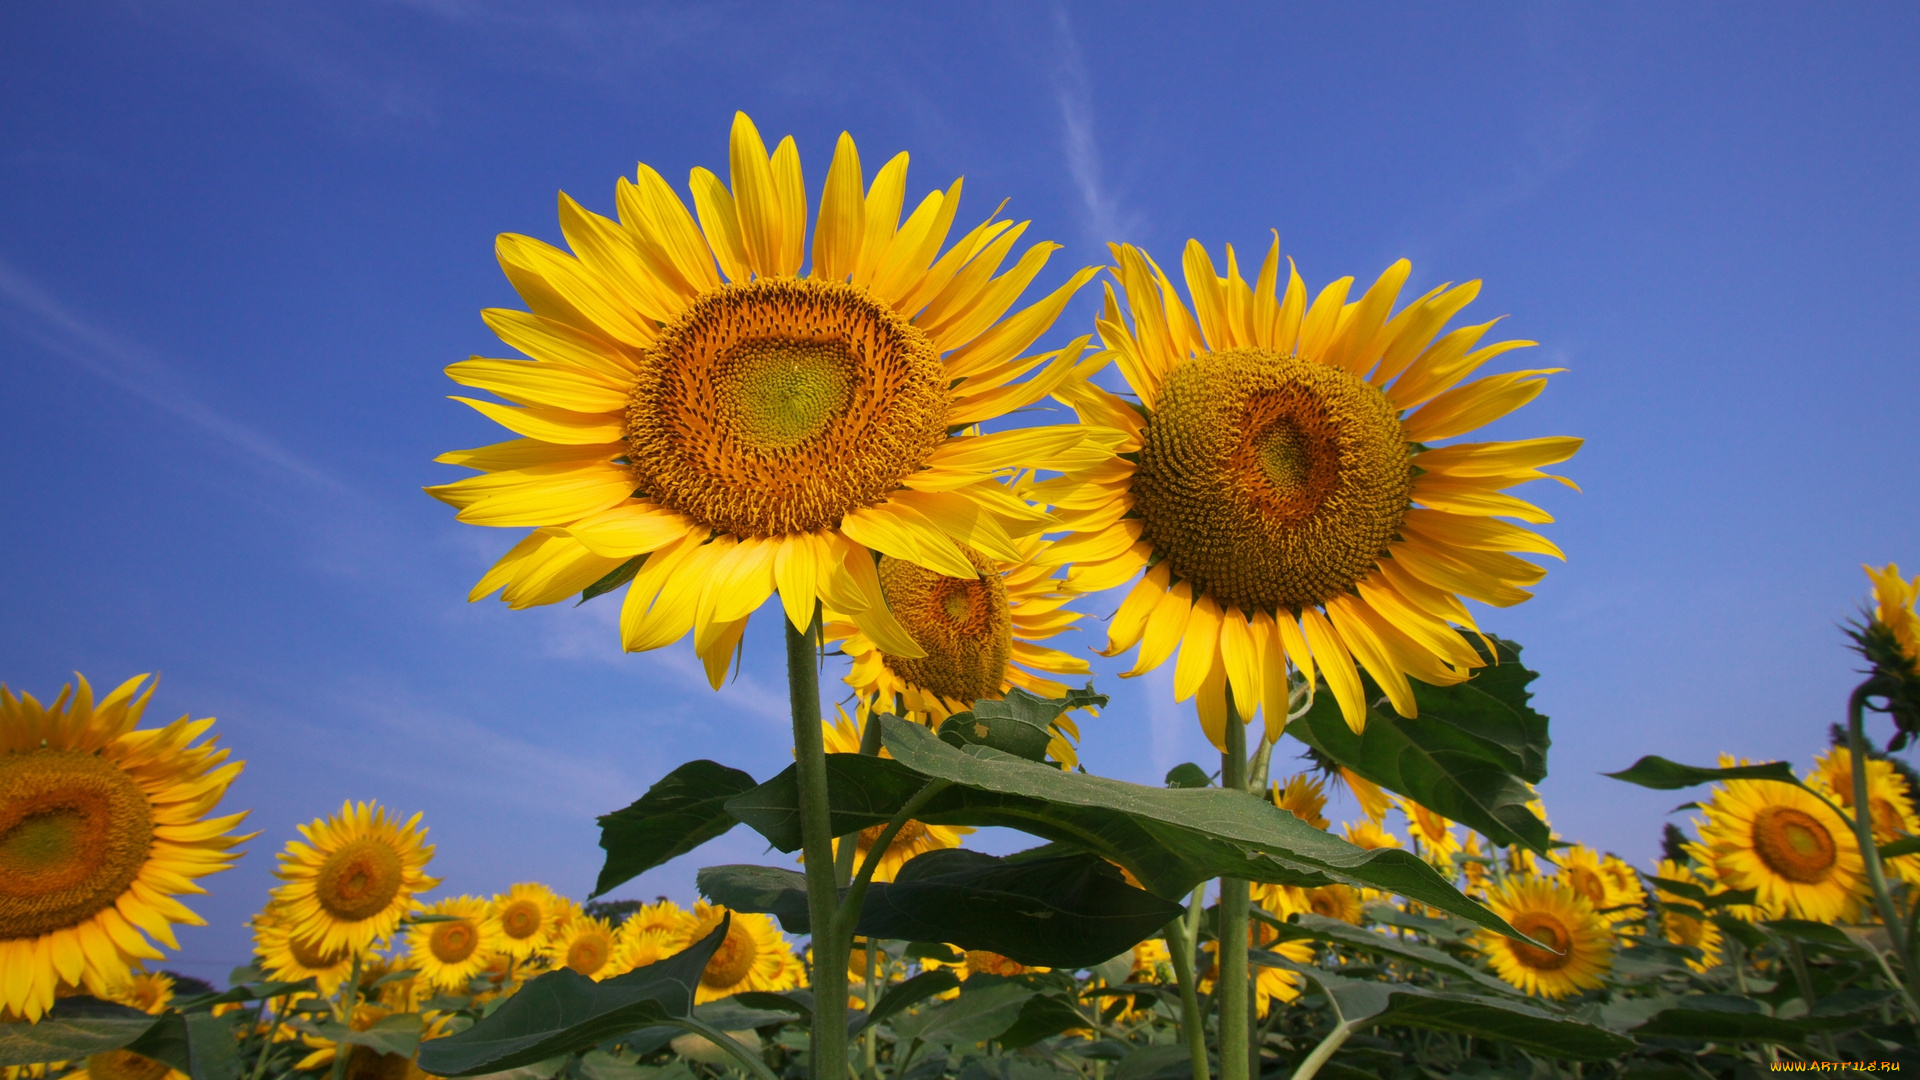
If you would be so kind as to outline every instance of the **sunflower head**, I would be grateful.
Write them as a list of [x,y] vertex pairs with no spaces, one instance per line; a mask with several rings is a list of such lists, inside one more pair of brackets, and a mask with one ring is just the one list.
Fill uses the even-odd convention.
[[[709,960],[696,991],[696,1003],[717,1000],[745,990],[776,991],[790,989],[800,984],[800,971],[789,944],[771,918],[762,914],[732,912],[727,934]],[[693,909],[685,914],[674,938],[680,949],[705,938],[729,914],[728,909],[697,900]]]
[[429,917],[410,926],[407,935],[409,953],[407,965],[420,973],[419,977],[436,989],[454,993],[466,993],[473,979],[484,973],[488,961],[502,946],[497,924],[488,918],[489,905],[486,900],[469,896],[441,899],[420,913]]
[[439,884],[423,870],[435,850],[424,842],[419,813],[403,823],[378,804],[347,802],[337,815],[298,827],[305,841],[291,841],[281,854],[276,874],[285,883],[273,890],[291,934],[326,952],[366,953],[376,940],[393,936],[403,916],[413,907],[413,896]]
[[1792,784],[1759,780],[1730,780],[1716,788],[1710,801],[1703,806],[1705,821],[1696,820],[1700,840],[1687,849],[1724,888],[1756,890],[1755,910],[1773,918],[1788,917],[1827,922],[1850,918],[1857,912],[1864,887],[1864,865],[1853,830],[1813,793]]
[[1359,847],[1369,850],[1402,847],[1402,842],[1398,836],[1388,831],[1378,822],[1370,818],[1346,824],[1344,831],[1346,840]]
[[624,972],[627,968],[621,966],[614,929],[607,920],[584,915],[569,922],[553,939],[545,955],[553,969],[567,968],[598,981]]
[[1400,797],[1396,799],[1406,816],[1410,836],[1417,841],[1425,858],[1430,862],[1446,867],[1451,867],[1451,856],[1460,850],[1460,841],[1447,818],[1413,800]]
[[294,982],[307,978],[315,978],[322,995],[331,996],[351,972],[352,952],[346,948],[324,949],[314,939],[294,933],[284,903],[272,902],[250,921],[254,935],[254,950],[262,970],[274,980]]
[[1549,879],[1517,875],[1506,879],[1491,891],[1485,904],[1538,946],[1484,931],[1479,934],[1479,943],[1500,978],[1532,994],[1555,999],[1600,986],[1612,962],[1613,935],[1587,898],[1562,883]]
[[547,950],[566,921],[567,908],[563,901],[546,886],[538,883],[521,883],[511,886],[508,892],[494,897],[487,918],[497,932],[500,950],[514,959],[526,959]]
[[1284,785],[1274,781],[1269,795],[1270,801],[1278,808],[1286,811],[1315,828],[1325,830],[1329,823],[1323,812],[1327,801],[1324,779],[1316,778],[1307,773],[1301,773],[1288,778]]
[[[1893,760],[1870,756],[1866,768],[1867,799],[1876,843],[1885,844],[1920,833],[1920,814],[1916,814],[1912,789],[1906,776]],[[1852,813],[1855,795],[1851,752],[1845,745],[1836,745],[1825,755],[1816,759],[1814,772],[1807,779],[1808,784]],[[1909,855],[1884,860],[1885,869],[1901,879],[1920,886],[1920,856]]]
[[[907,862],[924,852],[960,847],[964,836],[975,830],[968,826],[933,825],[910,819],[896,834],[878,860],[871,880],[890,883]],[[862,865],[885,829],[885,825],[875,825],[862,830],[856,837],[856,867]],[[834,842],[837,859],[838,846],[843,840],[837,837]]]
[[152,942],[178,949],[171,926],[203,922],[173,897],[200,890],[193,881],[228,867],[245,837],[230,832],[246,815],[209,816],[243,766],[205,737],[214,720],[182,718],[162,728],[136,727],[153,690],[142,676],[127,681],[98,702],[84,677],[62,691],[50,705],[0,686],[0,971],[0,1012],[36,1020],[50,1007],[61,985],[79,986],[102,998],[132,981],[132,962],[163,958]]
[[1356,925],[1361,924],[1363,913],[1363,902],[1359,890],[1345,884],[1335,883],[1306,890],[1305,898],[1308,910],[1323,917],[1341,920]]
[[1478,292],[1479,282],[1437,289],[1393,311],[1411,267],[1399,261],[1358,299],[1347,300],[1352,278],[1337,280],[1311,301],[1296,271],[1282,289],[1277,237],[1254,286],[1244,282],[1231,246],[1223,276],[1204,247],[1190,241],[1183,261],[1191,309],[1158,266],[1138,248],[1115,246],[1114,289],[1098,324],[1103,343],[1140,403],[1138,409],[1092,384],[1074,384],[1059,393],[1121,458],[1067,477],[1085,485],[1060,516],[1069,527],[1098,528],[1097,537],[1067,544],[1081,559],[1068,579],[1089,588],[1115,586],[1147,568],[1110,624],[1108,656],[1140,644],[1134,676],[1177,656],[1175,698],[1195,696],[1207,734],[1220,744],[1229,696],[1243,720],[1265,708],[1270,738],[1285,724],[1292,679],[1324,680],[1356,731],[1367,712],[1357,662],[1405,717],[1417,714],[1408,677],[1439,685],[1458,684],[1486,661],[1461,632],[1477,630],[1462,597],[1502,606],[1520,602],[1545,571],[1511,553],[1560,554],[1547,540],[1500,517],[1535,523],[1552,520],[1543,510],[1503,492],[1576,452],[1577,438],[1435,446],[1511,412],[1540,393],[1546,369],[1463,382],[1486,361],[1527,341],[1474,348],[1491,324],[1441,331]]
[[1898,751],[1920,732],[1920,612],[1916,612],[1916,598],[1920,596],[1920,576],[1910,581],[1903,578],[1896,563],[1879,570],[1863,566],[1873,584],[1874,600],[1872,609],[1863,611],[1864,622],[1852,625],[1847,631],[1856,649],[1868,660],[1875,683],[1875,693],[1886,701],[1885,709],[1895,722],[1897,731],[1887,750]]
[[[1688,967],[1697,972],[1704,972],[1719,962],[1722,936],[1719,927],[1708,919],[1701,917],[1702,911],[1695,903],[1663,889],[1658,889],[1657,894],[1661,907],[1660,925],[1662,934],[1668,942],[1700,950],[1701,958],[1687,960]],[[1659,863],[1654,876],[1665,880],[1682,882],[1706,888],[1708,884],[1685,863],[1666,858]]]

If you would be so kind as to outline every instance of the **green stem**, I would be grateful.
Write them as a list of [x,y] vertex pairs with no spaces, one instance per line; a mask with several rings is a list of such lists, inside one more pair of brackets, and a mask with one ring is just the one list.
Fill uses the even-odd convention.
[[[1182,1033],[1188,1045],[1192,1072],[1194,1080],[1210,1080],[1204,1021],[1197,996],[1193,958],[1193,943],[1188,931],[1186,917],[1175,917],[1164,929],[1182,1008]],[[1199,906],[1201,900],[1197,894],[1194,905]]]
[[[1356,1030],[1356,1025],[1337,1020],[1335,1026],[1293,1072],[1291,1080],[1310,1080]],[[1338,1006],[1333,1005],[1337,1018]],[[1329,994],[1328,999],[1331,1005],[1333,1000]]]
[[1909,991],[1920,961],[1913,952],[1892,900],[1873,833],[1873,816],[1868,794],[1867,772],[1869,762],[1863,720],[1866,699],[1876,692],[1877,679],[1870,679],[1855,689],[1850,696],[1848,708],[1848,731],[1849,753],[1852,772],[1853,823],[1875,903],[1907,982]]
[[794,628],[791,620],[784,620],[795,758],[813,954],[814,1010],[811,1050],[812,1080],[843,1080],[847,1064],[846,1044],[847,970],[851,935],[840,928],[823,735],[821,725],[815,643],[822,625],[817,601],[813,621],[804,634]]
[[[865,987],[864,1002],[870,1016],[877,1003],[878,989],[876,969],[882,961],[878,958],[885,954],[880,952],[874,939],[868,937],[864,940],[865,976]],[[877,1077],[878,1034],[871,1026],[862,1035],[865,1063],[865,1074],[871,1079]]]
[[[353,956],[349,977],[340,989],[339,1007],[342,1013],[341,1022],[351,1032],[353,1013],[358,1004],[359,984],[362,967],[362,956],[356,951]],[[344,1032],[342,1039],[335,1042],[335,1056],[332,1063],[331,1080],[342,1080],[346,1074],[347,1063],[352,1047],[344,1041]]]
[[850,886],[847,895],[839,902],[836,917],[849,932],[857,924],[865,894],[884,855],[897,834],[921,808],[952,785],[951,781],[936,778],[932,780],[895,813],[869,850]]
[[[1221,877],[1217,942],[1219,971],[1216,994],[1220,1010],[1220,1067],[1222,1080],[1247,1080],[1250,1075],[1248,924],[1250,902],[1248,881]],[[1229,688],[1227,694],[1225,736],[1226,750],[1223,756],[1222,787],[1229,791],[1246,792],[1248,779],[1246,731]]]
[[273,1022],[266,1034],[264,1042],[251,1074],[251,1080],[261,1080],[277,1033],[291,1007],[293,999],[292,994],[282,996],[280,1006],[273,1011]]
[[727,1033],[690,1016],[667,1021],[673,1025],[701,1035],[718,1048],[724,1051],[741,1063],[756,1080],[779,1080],[762,1058]]

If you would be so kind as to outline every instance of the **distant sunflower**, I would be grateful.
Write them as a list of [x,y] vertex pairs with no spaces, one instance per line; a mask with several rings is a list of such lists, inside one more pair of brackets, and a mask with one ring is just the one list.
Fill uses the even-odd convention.
[[501,951],[516,960],[523,960],[547,950],[557,933],[565,908],[562,900],[545,885],[537,883],[521,883],[511,886],[508,892],[493,897],[489,920],[499,931]]
[[[890,882],[906,862],[925,852],[961,846],[961,838],[974,832],[973,827],[933,825],[910,819],[895,836],[877,864],[872,880],[879,882]],[[858,753],[864,725],[851,721],[842,712],[836,721],[822,721],[823,739],[828,753]],[[855,871],[861,865],[885,828],[884,824],[869,826],[855,836],[856,854]],[[833,840],[836,859],[842,838]],[[889,756],[883,748],[881,756]]]
[[1402,846],[1400,838],[1384,829],[1378,822],[1370,819],[1364,819],[1358,822],[1348,823],[1345,827],[1345,838],[1351,843],[1364,849],[1396,848]]
[[110,999],[114,1002],[127,1005],[152,1015],[158,1015],[166,1011],[175,996],[175,978],[166,972],[136,971],[128,982],[115,990]]
[[0,973],[0,1011],[36,1022],[52,1005],[59,985],[81,986],[100,997],[130,980],[132,963],[164,956],[149,940],[177,950],[173,924],[206,925],[175,896],[200,891],[194,880],[227,868],[240,853],[232,849],[250,837],[231,834],[246,814],[208,817],[243,767],[204,736],[215,721],[181,718],[162,728],[135,729],[153,690],[138,693],[146,675],[128,680],[97,702],[85,677],[76,676],[78,686],[65,686],[50,706],[0,685]]
[[449,920],[417,923],[408,929],[409,966],[436,989],[450,992],[465,993],[474,978],[484,973],[488,961],[501,947],[501,936],[496,925],[488,918],[490,906],[486,900],[469,896],[441,900],[425,908],[422,914],[443,917]]
[[[1262,964],[1255,966],[1254,993],[1256,1012],[1262,1018],[1266,1017],[1273,1003],[1288,1003],[1300,997],[1301,976],[1291,971]],[[1250,944],[1256,949],[1266,949],[1295,963],[1308,964],[1314,960],[1314,950],[1310,943],[1299,941],[1275,942],[1276,932],[1264,924],[1249,927]],[[1199,979],[1201,993],[1211,993],[1218,975],[1217,942],[1210,941],[1201,946],[1205,968]]]
[[1612,961],[1612,933],[1586,898],[1563,884],[1546,878],[1508,877],[1492,890],[1485,904],[1522,934],[1551,947],[1550,951],[1484,930],[1477,936],[1498,977],[1531,994],[1556,999],[1601,986]]
[[1583,845],[1576,844],[1556,851],[1550,856],[1558,867],[1557,880],[1587,900],[1598,917],[1610,927],[1638,916],[1637,912],[1610,909],[1623,908],[1628,899],[1605,868],[1601,854]]
[[598,981],[630,970],[622,962],[625,958],[617,955],[615,932],[607,920],[583,915],[570,921],[553,939],[547,949],[546,955],[552,969],[567,968]]
[[1301,773],[1288,778],[1284,786],[1277,781],[1273,783],[1269,798],[1277,808],[1287,811],[1316,829],[1326,830],[1330,823],[1323,813],[1327,800],[1324,780],[1313,778],[1310,774]]
[[1687,849],[1728,889],[1756,889],[1755,908],[1770,917],[1791,917],[1823,922],[1849,920],[1856,915],[1864,881],[1864,865],[1853,831],[1814,794],[1791,784],[1758,780],[1730,780],[1717,787],[1705,807],[1706,822],[1696,821],[1700,841]]
[[435,848],[425,843],[418,812],[403,825],[375,802],[345,803],[336,816],[297,827],[307,842],[290,841],[280,856],[276,875],[286,883],[273,890],[291,933],[326,953],[342,950],[364,954],[377,939],[391,938],[416,895],[440,883],[424,872]]
[[871,556],[882,554],[967,580],[979,573],[960,545],[1007,558],[1015,539],[1050,528],[1051,519],[1005,492],[1000,472],[1077,463],[1086,432],[1054,426],[975,436],[955,433],[1041,400],[1074,375],[1086,338],[1054,353],[1021,358],[1094,271],[1083,269],[1038,303],[1003,318],[1058,245],[1035,245],[995,278],[1025,226],[987,220],[946,248],[962,185],[931,193],[901,222],[908,156],[896,155],[867,187],[852,138],[842,133],[827,174],[808,276],[802,276],[809,213],[798,151],[789,137],[770,155],[751,120],[736,113],[731,136],[731,191],[703,167],[690,176],[698,223],[666,181],[646,165],[616,189],[617,223],[560,196],[561,229],[574,254],[510,233],[496,244],[502,267],[530,310],[487,310],[489,327],[531,360],[473,359],[450,366],[449,377],[514,404],[459,399],[523,438],[438,458],[484,474],[428,490],[473,525],[534,528],[474,586],[473,600],[500,590],[514,608],[560,601],[598,582],[630,579],[620,622],[624,648],[637,652],[671,645],[689,632],[717,688],[750,614],[777,591],[795,627],[810,625],[817,600],[848,617],[893,656],[918,657],[921,650],[891,616]]
[[623,970],[630,970],[656,963],[680,951],[681,946],[673,927],[637,927],[631,917],[616,930],[612,962]]
[[1445,817],[1413,800],[1402,797],[1396,800],[1407,817],[1409,836],[1415,840],[1424,858],[1430,863],[1450,868],[1452,855],[1461,850],[1460,840],[1452,829],[1452,823]]
[[1344,884],[1335,883],[1306,890],[1305,897],[1308,909],[1321,916],[1360,925],[1363,914],[1363,902],[1359,890]]
[[1163,938],[1150,938],[1136,944],[1133,950],[1133,959],[1128,981],[1136,983],[1163,984],[1173,981],[1171,952]]
[[[769,915],[733,912],[727,935],[708,962],[696,992],[696,1004],[725,998],[743,990],[782,991],[801,985],[802,976],[791,947]],[[728,909],[697,900],[693,909],[685,914],[675,941],[682,949],[707,937],[728,913]]]
[[[1694,971],[1702,973],[1720,962],[1722,933],[1714,922],[1687,913],[1687,909],[1700,910],[1694,902],[1663,890],[1656,890],[1662,904],[1661,929],[1666,941],[1699,949],[1704,956],[1699,960],[1688,959],[1687,964]],[[1710,888],[1708,883],[1687,866],[1672,860],[1662,860],[1656,871],[1655,877],[1697,885],[1704,889]]]
[[1106,656],[1140,645],[1130,677],[1152,670],[1178,653],[1173,687],[1178,701],[1197,695],[1203,728],[1221,746],[1228,687],[1244,720],[1264,706],[1270,738],[1286,723],[1289,661],[1310,683],[1324,676],[1351,728],[1361,730],[1366,710],[1356,659],[1404,717],[1417,714],[1408,676],[1439,686],[1461,682],[1486,661],[1454,627],[1476,628],[1460,596],[1503,607],[1521,602],[1546,571],[1509,553],[1561,554],[1547,539],[1497,518],[1550,522],[1546,511],[1502,492],[1573,456],[1581,440],[1562,438],[1431,446],[1488,424],[1534,399],[1554,368],[1512,372],[1457,386],[1487,360],[1530,342],[1510,341],[1473,349],[1492,322],[1435,335],[1479,292],[1479,282],[1439,288],[1392,312],[1410,264],[1397,261],[1358,301],[1346,302],[1352,278],[1332,282],[1311,304],[1297,271],[1280,293],[1277,235],[1254,287],[1243,280],[1231,246],[1223,278],[1199,242],[1189,241],[1183,262],[1193,310],[1145,253],[1124,244],[1112,247],[1129,320],[1110,286],[1099,328],[1103,343],[1138,400],[1138,406],[1084,381],[1056,392],[1122,458],[1039,484],[1034,497],[1059,500],[1062,524],[1083,534],[1056,545],[1048,557],[1076,564],[1068,582],[1087,591],[1116,587],[1146,569],[1110,623]]
[[663,896],[654,903],[644,905],[627,918],[619,928],[626,933],[670,932],[678,926],[684,912],[677,904]]
[[1091,670],[1086,660],[1038,644],[1071,627],[1081,616],[1063,607],[1077,595],[1036,561],[1051,544],[1033,536],[1016,541],[1014,558],[995,558],[966,547],[964,553],[978,572],[971,578],[953,577],[906,560],[884,557],[878,563],[879,582],[892,613],[925,654],[911,659],[890,654],[846,617],[829,611],[826,632],[853,661],[845,680],[863,702],[875,703],[879,711],[891,711],[897,694],[908,718],[935,724],[983,699],[998,699],[1016,685],[1048,699],[1064,695],[1066,686],[1048,676],[1085,675]]
[[1849,628],[1848,633],[1860,653],[1871,663],[1876,685],[1875,692],[1886,701],[1884,709],[1895,723],[1898,731],[1886,749],[1897,752],[1920,733],[1920,611],[1915,608],[1920,599],[1920,576],[1906,580],[1895,563],[1880,569],[1862,566],[1874,584],[1874,608],[1866,613],[1867,621]]
[[1479,860],[1487,858],[1487,852],[1483,850],[1479,834],[1469,831],[1466,835],[1461,854],[1466,857],[1460,864],[1465,881],[1462,891],[1471,897],[1478,899],[1483,897],[1491,882],[1491,874],[1488,864]]
[[[1908,783],[1890,761],[1869,758],[1867,769],[1867,793],[1875,842],[1881,846],[1920,833],[1920,820],[1917,816]],[[1816,769],[1807,779],[1809,786],[1826,794],[1850,813],[1854,811],[1854,784],[1850,750],[1843,746],[1835,746],[1825,755],[1816,759]],[[1884,864],[1896,877],[1920,886],[1920,854],[1882,860]]]
[[352,955],[345,947],[330,951],[322,949],[307,939],[294,935],[281,904],[272,903],[252,919],[256,955],[263,971],[274,980],[293,982],[314,977],[323,996],[332,996],[351,971]]

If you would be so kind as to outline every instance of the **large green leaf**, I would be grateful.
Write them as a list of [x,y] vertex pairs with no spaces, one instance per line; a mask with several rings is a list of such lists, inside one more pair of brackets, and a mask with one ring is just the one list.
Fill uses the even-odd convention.
[[[1481,669],[1467,682],[1444,688],[1411,680],[1419,716],[1413,719],[1400,717],[1370,678],[1362,674],[1367,711],[1364,733],[1356,735],[1347,724],[1334,696],[1323,687],[1306,714],[1288,726],[1287,732],[1358,775],[1484,833],[1500,845],[1523,845],[1544,853],[1551,837],[1547,826],[1526,805],[1536,796],[1526,785],[1544,780],[1549,739],[1547,718],[1530,707],[1527,686],[1538,675],[1519,662],[1519,646],[1494,637],[1498,662]],[[1486,647],[1469,634],[1476,650],[1486,658]]]
[[133,1008],[84,996],[62,999],[39,1023],[0,1023],[0,1065],[20,1065],[62,1060],[78,1061],[94,1054],[122,1048],[151,1057],[198,1080],[234,1080],[239,1069],[231,1020],[202,1013],[190,1017],[172,1009],[155,1017]]
[[601,835],[600,845],[608,854],[592,895],[599,896],[646,871],[726,833],[736,822],[726,809],[726,801],[756,786],[751,775],[708,760],[696,760],[674,769],[628,807],[600,817]]
[[[836,837],[885,823],[927,784],[927,778],[891,759],[847,753],[826,755],[831,831]],[[732,817],[761,833],[778,851],[793,852],[802,847],[796,767],[791,765],[773,779],[727,800],[725,808]]]
[[1004,1050],[1016,1050],[1071,1029],[1088,1027],[1090,1021],[1073,1004],[1059,997],[1046,994],[1037,994],[1025,1002],[1014,1024],[1000,1034],[998,1040]]
[[1510,936],[1515,932],[1504,920],[1463,895],[1413,853],[1396,849],[1365,850],[1313,827],[1265,800],[1241,791],[1148,787],[1030,763],[983,747],[953,748],[917,725],[882,716],[885,744],[900,766],[954,783],[916,815],[928,823],[1008,826],[1086,850],[1127,867],[1148,891],[1165,898],[1183,897],[1202,880],[1224,876],[1273,883],[1315,886],[1334,881],[1398,893]]
[[466,1031],[420,1044],[418,1063],[423,1071],[439,1076],[464,1077],[502,1071],[583,1050],[640,1028],[690,1016],[700,975],[730,926],[728,916],[706,937],[678,954],[598,983],[565,967],[539,976]]
[[922,972],[886,990],[872,1009],[854,1030],[856,1033],[886,1020],[925,999],[960,988],[962,982],[949,968],[938,968]]
[[1602,774],[1611,778],[1657,790],[1672,790],[1735,779],[1773,780],[1798,785],[1798,781],[1789,762],[1777,762],[1722,768],[1707,768],[1683,765],[1655,755],[1646,755],[1626,770]]
[[1010,690],[1003,699],[978,701],[972,710],[951,715],[939,728],[940,737],[954,746],[983,745],[1035,762],[1044,761],[1047,748],[1053,737],[1052,724],[1068,710],[1103,707],[1109,702],[1107,696],[1095,693],[1090,683],[1085,689],[1069,691],[1062,699],[1047,699],[1017,687]]
[[1297,972],[1314,980],[1335,1001],[1345,1022],[1359,1026],[1410,1025],[1504,1042],[1521,1048],[1561,1059],[1604,1060],[1632,1051],[1635,1043],[1622,1035],[1518,999],[1487,997],[1425,988],[1411,984],[1352,979],[1315,967],[1296,964],[1274,954],[1257,951],[1249,955],[1255,962]]
[[735,911],[774,915],[787,933],[804,935],[811,933],[806,877],[803,873],[791,869],[744,864],[726,864],[702,869],[696,873],[696,889],[710,901]]
[[270,981],[233,986],[227,990],[178,999],[174,1003],[174,1008],[184,1013],[210,1010],[217,1005],[231,1003],[243,1003],[270,999],[292,994],[317,994],[317,983],[312,977],[297,981]]
[[1723,995],[1695,995],[1663,1001],[1648,1019],[1625,1029],[1637,1037],[1673,1037],[1720,1042],[1800,1043],[1817,1034],[1855,1028],[1876,1022],[1878,1009],[1887,999],[1887,993],[1835,995],[1799,1017],[1785,1019],[1770,1015],[1752,998]]
[[896,1020],[891,1026],[899,1041],[919,1040],[923,1042],[966,1045],[994,1040],[1016,1023],[1026,1002],[1036,995],[1036,991],[1021,983],[977,975],[954,1001]]
[[1331,943],[1459,978],[1468,979],[1493,992],[1508,995],[1518,995],[1518,991],[1502,981],[1447,953],[1402,937],[1393,937],[1309,912],[1299,914],[1296,921],[1281,921],[1255,908],[1253,915],[1273,928],[1280,940],[1316,940]]

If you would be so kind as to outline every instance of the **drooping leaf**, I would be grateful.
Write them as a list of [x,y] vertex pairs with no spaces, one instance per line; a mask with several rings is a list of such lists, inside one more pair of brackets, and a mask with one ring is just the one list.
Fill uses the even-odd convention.
[[919,726],[883,717],[885,745],[902,766],[955,784],[930,801],[916,816],[927,823],[1006,826],[1081,848],[1126,867],[1151,892],[1163,898],[1183,897],[1202,880],[1224,876],[1310,887],[1334,881],[1396,893],[1455,914],[1503,934],[1514,933],[1503,919],[1467,898],[1412,852],[1395,849],[1366,850],[1319,830],[1265,800],[1241,791],[1149,787],[1041,766],[975,747],[963,751],[949,746]]
[[865,1018],[855,1029],[855,1033],[882,1022],[922,1000],[959,988],[962,982],[950,969],[940,968],[922,972],[886,990]]
[[726,801],[755,787],[755,781],[748,774],[707,760],[695,760],[672,770],[630,806],[600,817],[601,845],[608,855],[592,894],[597,897],[644,872],[726,833],[736,821],[726,810]]
[[128,1046],[158,1026],[175,1024],[178,1016],[171,1014],[156,1017],[135,1009],[86,997],[60,999],[52,1011],[36,1023],[18,1022],[0,1024],[0,1066],[24,1065],[63,1060],[80,1060],[90,1055]]
[[1518,991],[1504,982],[1444,952],[1404,938],[1394,937],[1310,912],[1299,913],[1296,921],[1281,921],[1255,908],[1253,915],[1274,929],[1280,940],[1315,940],[1329,942],[1385,958],[1472,981],[1489,991],[1505,995],[1518,995]]
[[1789,762],[1777,762],[1722,768],[1707,768],[1683,765],[1655,755],[1646,755],[1626,770],[1602,774],[1611,778],[1657,790],[1672,790],[1735,779],[1773,780],[1798,785],[1798,781]]
[[598,983],[567,968],[543,973],[470,1028],[449,1037],[427,1041],[419,1047],[418,1065],[424,1071],[437,1076],[462,1077],[502,1071],[587,1049],[646,1026],[689,1016],[700,975],[730,926],[730,915],[702,940],[665,959]]
[[1920,836],[1910,836],[1878,846],[1878,853],[1882,859],[1887,859],[1920,854]]
[[1587,1023],[1521,999],[1489,997],[1429,989],[1411,984],[1352,979],[1315,967],[1296,964],[1272,953],[1257,953],[1260,963],[1295,971],[1316,981],[1335,1001],[1346,1022],[1375,1026],[1403,1024],[1499,1041],[1557,1058],[1581,1060],[1606,1060],[1633,1050],[1635,1042],[1603,1027]]
[[788,933],[805,935],[811,932],[806,879],[803,873],[790,869],[743,864],[729,864],[701,869],[696,875],[696,889],[711,902],[736,911],[773,915]]
[[1729,906],[1749,905],[1754,903],[1757,894],[1756,890],[1724,890],[1710,893],[1699,884],[1682,880],[1657,877],[1649,877],[1659,890],[1693,901],[1708,910]]
[[[839,836],[888,822],[894,813],[926,785],[927,778],[891,759],[855,754],[827,754],[826,762],[832,834]],[[790,766],[768,782],[731,797],[726,804],[727,813],[762,834],[778,851],[791,852],[801,849],[796,766]]]
[[811,1022],[813,1005],[810,991],[798,990],[785,992],[741,991],[733,995],[733,1000],[752,1009],[765,1011],[786,1012],[796,1015],[804,1022]]
[[892,1026],[897,1040],[964,1045],[985,1042],[998,1037],[1017,1021],[1026,1002],[1036,994],[1034,990],[1018,982],[976,976],[956,999],[895,1021]]
[[1044,1039],[1071,1029],[1088,1027],[1088,1019],[1069,1002],[1049,994],[1037,994],[1025,1002],[1014,1024],[1000,1034],[998,1039],[1003,1049],[1011,1051],[1023,1048]]
[[1186,1045],[1160,1045],[1138,1046],[1121,1061],[1115,1072],[1115,1080],[1181,1080],[1192,1075],[1191,1051]]
[[[1535,797],[1527,785],[1544,779],[1549,741],[1547,719],[1528,704],[1531,694],[1525,687],[1538,675],[1519,662],[1520,646],[1494,637],[1499,661],[1477,671],[1469,681],[1447,688],[1411,681],[1419,715],[1416,719],[1401,718],[1370,678],[1361,673],[1368,711],[1363,734],[1356,735],[1346,723],[1334,695],[1323,687],[1306,714],[1288,726],[1287,732],[1366,779],[1477,830],[1503,845],[1523,845],[1544,853],[1549,842],[1549,829],[1526,805]],[[1492,659],[1476,636],[1465,635],[1482,657]]]
[[1182,907],[1127,884],[1118,868],[1092,853],[1030,860],[1009,860],[959,848],[925,852],[904,865],[891,883],[876,883],[867,891],[856,932],[873,938],[915,940],[942,939],[964,949],[993,951],[1026,965],[1072,969],[1099,963],[1149,936],[1183,911]]

